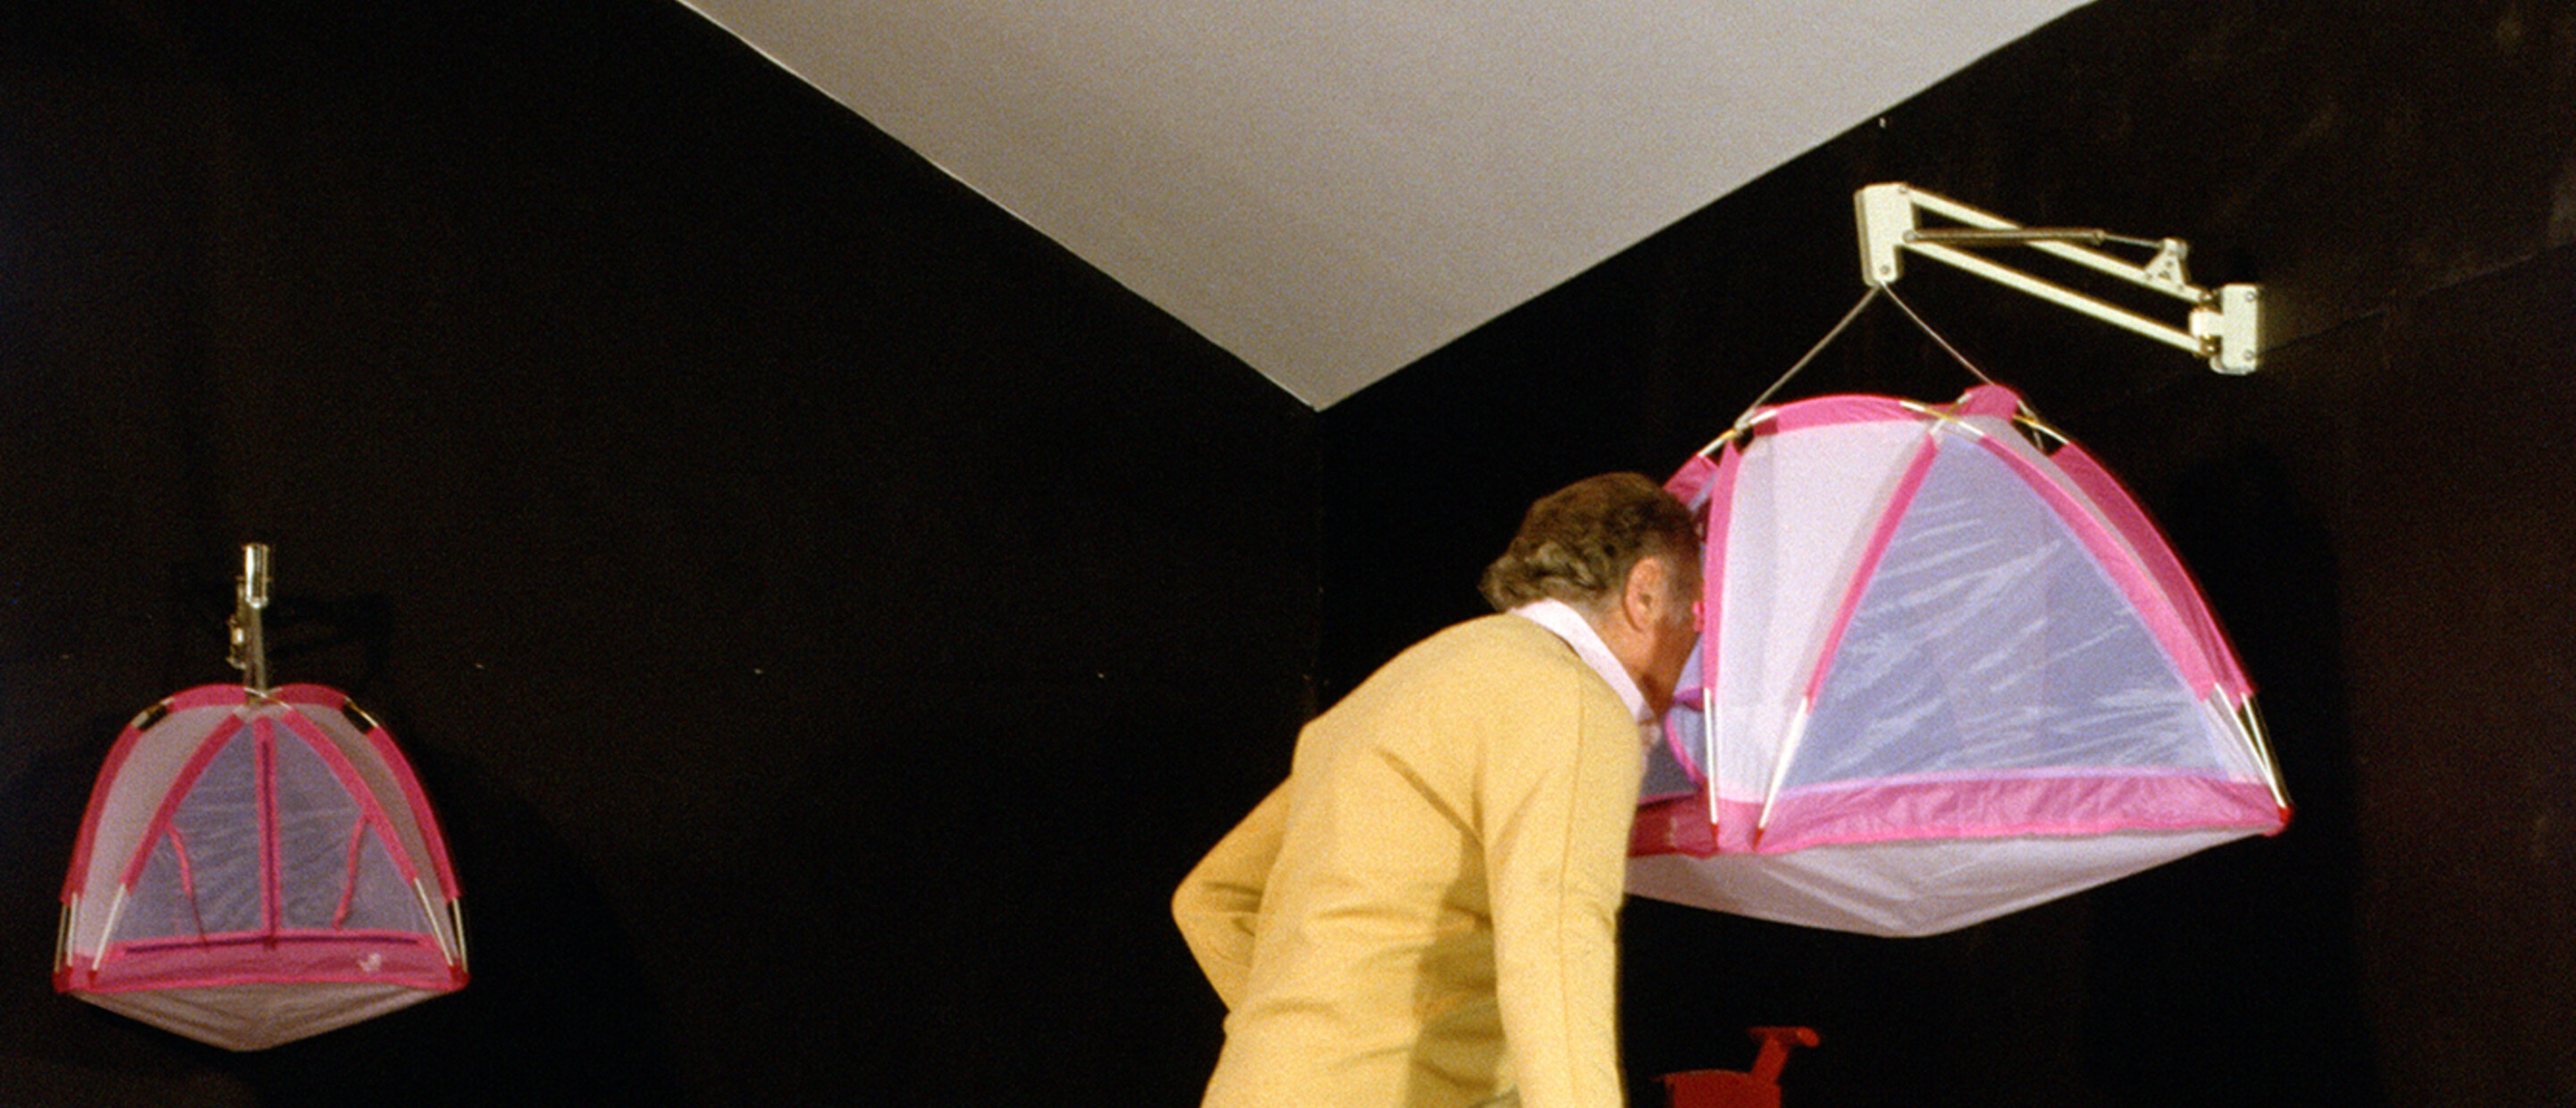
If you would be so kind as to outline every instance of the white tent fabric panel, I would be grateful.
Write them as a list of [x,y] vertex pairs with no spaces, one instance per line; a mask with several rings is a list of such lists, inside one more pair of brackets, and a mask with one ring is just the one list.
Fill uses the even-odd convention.
[[1812,662],[1833,632],[1833,609],[1808,599],[1839,594],[1854,577],[1878,509],[1893,496],[1903,471],[1889,462],[1911,451],[1921,438],[1916,428],[1886,423],[1854,423],[1819,427],[1815,450],[1784,459],[1779,452],[1748,453],[1733,482],[1733,521],[1727,538],[1739,556],[1710,562],[1712,589],[1724,589],[1717,639],[1728,663],[1717,668],[1717,702],[1728,731],[1749,740],[1719,746],[1699,764],[1715,764],[1728,795],[1758,799],[1798,717],[1798,699],[1770,691],[1804,689],[1813,675]]

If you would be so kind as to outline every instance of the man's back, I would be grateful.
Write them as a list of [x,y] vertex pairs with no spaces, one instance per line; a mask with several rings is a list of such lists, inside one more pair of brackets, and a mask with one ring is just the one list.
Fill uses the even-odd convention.
[[[1231,1002],[1227,1042],[1206,1102],[1215,1108],[1472,1105],[1518,1085],[1527,1106],[1618,1104],[1614,1019],[1615,927],[1640,758],[1635,721],[1609,686],[1556,634],[1525,618],[1498,615],[1453,627],[1404,652],[1305,730],[1289,783],[1192,876],[1190,886],[1258,889],[1258,920],[1240,985],[1217,981]],[[1205,963],[1226,938],[1203,939],[1209,920],[1191,936]],[[1241,841],[1276,835],[1275,852]],[[1211,868],[1261,866],[1260,877]]]

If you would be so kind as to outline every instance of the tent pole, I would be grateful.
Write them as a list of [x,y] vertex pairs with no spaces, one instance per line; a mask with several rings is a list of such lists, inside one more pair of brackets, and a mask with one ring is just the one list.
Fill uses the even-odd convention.
[[72,951],[72,932],[81,898],[79,892],[72,892],[65,897],[58,925],[57,954],[55,964],[56,969],[67,969],[73,964]]
[[113,944],[113,934],[120,917],[127,893],[127,885],[120,883],[112,900],[97,940],[98,944],[90,968],[94,974],[100,969],[106,956]]
[[1752,836],[1753,843],[1756,849],[1772,815],[1775,804],[1783,788],[1793,760],[1799,748],[1811,714],[1813,702],[1811,697],[1802,699],[1788,735],[1778,755],[1771,774]]
[[1717,760],[1716,740],[1718,731],[1716,719],[1717,703],[1717,691],[1713,680],[1703,687],[1701,768],[1703,779],[1703,791],[1707,801],[1707,819],[1712,830],[1719,826],[1719,807],[1720,769]]
[[437,942],[443,959],[451,965],[458,964],[460,959],[457,951],[450,946],[445,928],[441,926],[443,915],[437,909],[423,879],[415,878],[414,889],[424,913],[424,917],[433,938]]
[[2281,812],[2288,813],[2291,808],[2281,777],[2280,768],[2259,713],[2248,696],[2236,704],[2235,713],[2252,743],[2260,768]]

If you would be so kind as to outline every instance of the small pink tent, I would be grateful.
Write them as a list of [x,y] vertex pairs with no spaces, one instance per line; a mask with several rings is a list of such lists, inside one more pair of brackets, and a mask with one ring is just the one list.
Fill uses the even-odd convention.
[[264,689],[264,666],[251,664],[252,684],[203,686],[172,696],[135,717],[112,747],[86,810],[66,884],[54,979],[58,990],[167,1030],[238,1051],[265,1048],[367,1019],[461,987],[467,978],[457,887],[438,826],[413,772],[385,729],[334,690],[311,684]]
[[1703,637],[1668,722],[1633,836],[1630,888],[1643,896],[1785,922],[1883,935],[1927,935],[1979,922],[2247,835],[2277,833],[2289,812],[2242,670],[2182,566],[2136,504],[2089,454],[2022,417],[2012,392],[1986,385],[1943,407],[1870,396],[1831,396],[1758,410],[1669,482],[1707,520]]

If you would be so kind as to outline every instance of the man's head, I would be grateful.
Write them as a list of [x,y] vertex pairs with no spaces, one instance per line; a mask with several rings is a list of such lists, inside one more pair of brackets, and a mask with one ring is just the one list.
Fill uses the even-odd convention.
[[1583,613],[1659,712],[1667,706],[1696,634],[1694,611],[1699,598],[1698,539],[1691,513],[1660,486],[1639,474],[1604,474],[1580,481],[1533,503],[1506,552],[1486,570],[1479,589],[1498,611],[1543,599],[1562,600]]

